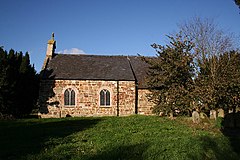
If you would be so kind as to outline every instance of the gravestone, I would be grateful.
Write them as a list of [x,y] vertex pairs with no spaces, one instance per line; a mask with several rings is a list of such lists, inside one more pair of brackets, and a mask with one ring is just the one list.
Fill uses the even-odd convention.
[[160,112],[159,115],[160,117],[164,116],[164,112]]
[[200,112],[199,116],[200,115],[201,122],[203,122],[205,124],[209,124],[210,122],[208,117],[204,112]]
[[222,109],[218,109],[218,117],[220,117],[224,118],[224,110]]
[[202,112],[200,112],[199,117],[200,115],[200,119],[204,119],[208,118],[206,114]]
[[197,111],[193,111],[192,116],[193,123],[198,123],[196,124],[200,123],[200,117],[198,112]]
[[210,110],[210,119],[215,119],[216,121],[217,116],[217,112],[214,110]]
[[240,107],[236,107],[236,113],[240,113]]

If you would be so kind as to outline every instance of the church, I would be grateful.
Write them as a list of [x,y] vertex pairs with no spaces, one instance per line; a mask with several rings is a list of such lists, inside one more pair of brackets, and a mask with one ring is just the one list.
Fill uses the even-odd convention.
[[61,54],[55,53],[56,45],[53,34],[51,39],[48,41],[46,55],[40,76],[41,76],[40,84],[39,97],[40,116],[43,118],[55,118],[73,116],[71,117],[92,116],[124,116],[136,114],[147,115],[151,115],[153,104],[149,102],[146,95],[150,92],[147,88],[146,83],[146,78],[148,66],[139,56],[119,56],[99,55],[77,54]]

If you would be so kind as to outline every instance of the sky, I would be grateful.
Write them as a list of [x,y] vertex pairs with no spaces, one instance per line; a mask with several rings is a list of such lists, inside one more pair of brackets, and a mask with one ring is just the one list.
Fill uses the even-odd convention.
[[51,37],[53,31],[55,34],[56,46],[56,52],[66,54],[66,53],[104,55],[135,55],[140,54],[146,56],[153,56],[156,54],[154,49],[150,45],[154,43],[164,45],[167,41],[166,35],[178,31],[178,24],[197,16],[200,17],[214,19],[218,26],[225,31],[234,33],[236,35],[240,35],[240,10],[235,4],[233,0],[0,0],[0,45],[6,50],[14,49],[16,51],[29,52],[32,64],[34,64],[36,70],[40,72],[45,57],[47,46],[47,42]]

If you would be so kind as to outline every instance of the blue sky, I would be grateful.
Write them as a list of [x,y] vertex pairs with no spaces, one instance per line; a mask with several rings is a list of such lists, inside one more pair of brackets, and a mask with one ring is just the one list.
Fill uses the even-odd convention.
[[155,51],[150,46],[152,43],[165,44],[166,40],[165,35],[177,31],[177,23],[187,20],[195,16],[199,16],[204,18],[214,18],[219,27],[227,31],[240,35],[240,11],[232,0],[0,0],[1,7],[0,12],[0,46],[4,46],[4,49],[8,50],[12,48],[17,51],[30,52],[31,63],[35,65],[37,71],[39,72],[45,57],[47,42],[51,37],[51,33],[54,32],[57,43],[57,47],[56,52],[66,53],[71,51],[89,54],[120,55],[135,55],[139,54],[147,56],[151,56],[155,55]]

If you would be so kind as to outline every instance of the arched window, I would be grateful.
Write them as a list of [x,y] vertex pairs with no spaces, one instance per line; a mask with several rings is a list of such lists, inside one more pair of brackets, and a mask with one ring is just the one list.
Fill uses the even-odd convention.
[[64,93],[64,105],[69,105],[70,106],[75,105],[75,91],[70,88],[68,89],[66,89]]
[[110,92],[108,90],[104,89],[100,91],[100,106],[110,106]]

